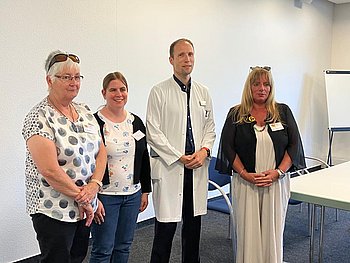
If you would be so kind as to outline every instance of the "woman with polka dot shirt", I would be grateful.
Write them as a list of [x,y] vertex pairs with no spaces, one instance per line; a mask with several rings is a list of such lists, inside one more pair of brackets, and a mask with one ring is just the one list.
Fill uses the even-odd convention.
[[78,94],[83,77],[80,73],[79,58],[75,55],[58,51],[50,52],[45,64],[47,86],[49,95],[31,109],[25,118],[22,132],[27,148],[25,173],[26,177],[26,204],[27,212],[31,215],[34,228],[36,232],[41,252],[41,262],[82,262],[87,253],[91,223],[97,206],[97,193],[102,185],[102,179],[106,163],[106,152],[97,123],[89,109],[85,104],[73,102],[73,100]]

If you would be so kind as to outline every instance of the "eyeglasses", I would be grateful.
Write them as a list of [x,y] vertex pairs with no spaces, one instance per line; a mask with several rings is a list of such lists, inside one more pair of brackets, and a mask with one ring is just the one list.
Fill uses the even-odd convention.
[[73,80],[74,78],[74,81],[79,82],[84,78],[82,75],[77,76],[63,75],[64,76],[55,75],[55,77],[60,79],[64,82],[69,82]]
[[80,63],[80,61],[79,57],[73,54],[64,54],[60,53],[62,54],[56,54],[51,60],[48,67],[48,72],[52,66],[56,63],[58,62],[62,62],[66,61],[69,57],[73,62],[78,63]]
[[253,66],[255,67],[250,67],[250,69],[251,71],[255,69],[263,69],[267,71],[270,71],[271,69],[271,67],[269,66]]

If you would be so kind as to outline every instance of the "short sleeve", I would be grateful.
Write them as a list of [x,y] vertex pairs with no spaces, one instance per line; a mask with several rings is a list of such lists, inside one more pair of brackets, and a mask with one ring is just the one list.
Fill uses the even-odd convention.
[[25,141],[26,141],[31,137],[34,135],[39,135],[45,138],[47,138],[51,140],[54,140],[54,132],[50,126],[50,122],[52,122],[53,113],[50,113],[49,109],[42,102],[33,108],[26,116],[24,120],[24,122],[22,130],[22,135]]
[[295,170],[301,169],[306,167],[303,146],[301,138],[297,124],[295,119],[290,108],[286,105],[285,106],[285,112],[286,120],[288,128],[288,142],[287,151],[292,161],[292,166],[293,166]]
[[288,132],[288,144],[286,149],[288,154],[292,161],[292,170],[298,170],[306,167],[305,160],[303,144],[301,138],[299,131],[298,126],[291,110],[286,104],[279,104],[279,111],[281,115],[282,122],[287,126]]

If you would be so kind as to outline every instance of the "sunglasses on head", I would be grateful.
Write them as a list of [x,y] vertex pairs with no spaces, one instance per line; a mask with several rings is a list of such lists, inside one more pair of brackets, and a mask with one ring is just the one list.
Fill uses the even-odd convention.
[[58,62],[62,62],[66,61],[69,57],[73,62],[78,63],[80,63],[80,61],[79,57],[73,54],[64,54],[60,53],[62,54],[56,54],[51,60],[48,67],[48,72],[52,66],[56,63]]
[[253,66],[255,67],[250,67],[250,70],[259,69],[263,69],[267,71],[270,71],[271,69],[271,67],[269,66]]

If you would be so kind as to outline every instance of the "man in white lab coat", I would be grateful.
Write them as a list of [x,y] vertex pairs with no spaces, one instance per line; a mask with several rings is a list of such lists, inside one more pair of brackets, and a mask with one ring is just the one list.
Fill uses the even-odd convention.
[[182,263],[195,263],[200,262],[199,253],[199,247],[201,224],[201,216],[207,213],[207,188],[209,157],[215,138],[215,127],[213,117],[212,102],[206,87],[192,80],[191,75],[194,64],[194,47],[191,41],[187,39],[179,39],[170,45],[170,55],[169,60],[173,67],[173,77],[154,86],[150,93],[148,101],[146,122],[147,140],[151,148],[151,174],[153,186],[153,202],[156,216],[155,231],[151,259],[152,263],[162,263],[169,262],[173,238],[178,222],[182,221]]

